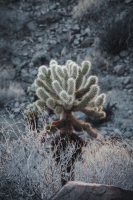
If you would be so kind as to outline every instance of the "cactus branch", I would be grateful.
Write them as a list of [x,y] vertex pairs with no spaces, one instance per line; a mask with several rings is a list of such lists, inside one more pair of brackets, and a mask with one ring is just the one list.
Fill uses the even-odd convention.
[[[91,127],[92,126],[88,123],[75,118],[72,113],[79,111],[84,113],[89,116],[90,119],[102,119],[107,116],[103,110],[103,105],[105,101],[105,94],[99,94],[98,80],[97,76],[88,76],[91,68],[91,63],[88,61],[83,61],[80,66],[74,62],[70,60],[67,61],[65,65],[60,65],[54,60],[50,60],[49,68],[43,65],[39,69],[37,78],[35,81],[35,89],[38,99],[35,104],[37,109],[42,112],[46,109],[50,109],[61,118],[58,122],[53,122],[50,131],[55,133],[57,129],[60,129],[61,133],[72,133],[76,128],[84,130],[92,136],[95,137],[97,136],[97,131]],[[50,129],[49,124],[45,129]]]

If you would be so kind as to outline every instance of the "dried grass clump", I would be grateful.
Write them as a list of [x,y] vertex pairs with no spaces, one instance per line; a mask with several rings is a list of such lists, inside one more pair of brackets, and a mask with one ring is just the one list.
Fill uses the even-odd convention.
[[133,8],[131,7],[123,17],[122,19],[118,19],[116,22],[115,18],[113,19],[111,23],[106,25],[105,28],[104,32],[101,35],[101,48],[106,51],[106,52],[110,54],[115,55],[119,54],[121,51],[126,50],[130,47],[132,48],[133,46],[133,17],[132,12],[133,14]]
[[133,177],[133,145],[132,141],[129,140],[125,141],[116,141],[110,140],[103,142],[103,144],[102,144],[96,141],[94,141],[85,148],[85,151],[83,155],[83,161],[81,165],[81,163],[77,163],[77,165],[75,169],[75,174],[77,174],[76,179],[77,180],[83,181],[89,183],[95,183],[112,185],[126,189],[131,190],[133,190],[133,181],[132,183]]
[[76,18],[81,18],[87,14],[88,13],[90,13],[90,15],[95,14],[97,15],[97,12],[105,6],[108,2],[108,0],[104,1],[105,0],[79,0],[78,4],[74,7],[73,12],[73,17]]
[[2,88],[0,88],[0,107],[1,107],[8,103],[13,99],[19,99],[23,94],[24,96],[24,91],[19,83],[11,82],[9,85],[9,86]]
[[[48,138],[46,140],[43,144],[40,142],[40,137],[39,133],[32,132],[28,130],[24,133],[19,130],[19,137],[15,140],[10,140],[3,136],[3,140],[0,146],[1,164],[1,193],[2,197],[1,198],[18,200],[19,198],[31,200],[34,199],[39,200],[41,199],[46,200],[51,199],[54,194],[61,188],[61,170],[63,170],[65,174],[67,164],[71,158],[73,153],[75,152],[75,145],[69,144],[65,151],[62,151],[60,158],[60,162],[57,164],[55,161],[55,153],[58,147],[56,145],[54,150],[50,147],[51,140],[54,140],[54,137]],[[2,128],[0,131],[2,135],[5,135]]]
[[[75,152],[76,148],[73,144],[68,144],[68,148],[60,154],[60,161],[57,165],[53,156],[58,146],[56,146],[54,151],[50,148],[51,141],[54,137],[47,138],[43,144],[40,143],[41,134],[36,132],[29,131],[26,126],[25,132],[20,130],[18,138],[14,140],[10,140],[4,136],[0,146],[1,168],[1,178],[0,176],[1,184],[1,196],[0,198],[6,200],[10,199],[16,200],[20,199],[34,200],[32,199],[41,200],[47,200],[52,198],[61,187],[61,169],[64,168],[64,172],[67,165],[73,153]],[[75,180],[83,181],[91,183],[91,182],[107,184],[112,184],[126,189],[133,190],[133,183],[132,185],[133,174],[132,170],[133,166],[133,146],[129,142],[114,142],[109,140],[107,141],[103,141],[102,143],[97,141],[89,141],[83,152],[83,159],[78,160],[76,161],[75,176]],[[4,135],[5,134],[5,130],[1,128],[0,132]]]

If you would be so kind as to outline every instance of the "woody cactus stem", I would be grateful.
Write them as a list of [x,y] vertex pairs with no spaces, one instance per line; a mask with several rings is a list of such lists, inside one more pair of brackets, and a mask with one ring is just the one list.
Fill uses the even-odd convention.
[[37,108],[34,104],[30,104],[27,108],[24,113],[28,121],[29,126],[30,130],[34,130],[33,131],[37,130],[38,126],[38,112]]
[[[59,65],[55,60],[51,60],[49,66],[50,67],[43,66],[39,67],[38,76],[34,83],[35,84],[36,92],[38,99],[34,104],[39,112],[43,112],[46,109],[52,109],[54,113],[59,116],[59,122],[53,122],[51,130],[54,132],[59,128],[61,132],[70,133],[77,127],[84,130],[93,137],[97,137],[97,131],[91,127],[89,123],[76,119],[75,111],[79,111],[89,115],[90,118],[99,119],[105,118],[106,114],[103,110],[103,106],[105,99],[105,94],[99,94],[98,78],[95,76],[88,76],[91,68],[91,62],[87,61],[82,62],[81,66],[70,60],[67,61],[65,65]],[[46,130],[50,127],[48,126],[50,125],[46,126]]]

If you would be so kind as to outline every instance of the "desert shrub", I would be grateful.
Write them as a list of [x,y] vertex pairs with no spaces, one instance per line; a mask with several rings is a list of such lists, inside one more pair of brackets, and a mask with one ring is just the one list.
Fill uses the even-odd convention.
[[108,53],[116,55],[117,54],[124,50],[125,50],[129,47],[133,47],[133,18],[132,14],[133,10],[132,7],[123,17],[123,18],[116,21],[114,18],[111,22],[111,23],[106,25],[105,28],[104,33],[101,34],[101,47]]
[[77,166],[75,169],[75,174],[77,175],[76,180],[85,181],[83,182],[91,183],[95,183],[112,185],[126,189],[131,190],[133,190],[133,174],[132,170],[133,166],[133,148],[132,141],[118,141],[108,140],[102,144],[96,141],[89,144],[88,145],[85,149],[85,151],[83,155],[83,160],[82,164],[77,162]]
[[49,59],[49,56],[42,52],[38,52],[33,56],[32,61],[33,65],[37,66],[41,65],[45,63],[48,63]]
[[105,8],[108,2],[108,0],[104,1],[105,0],[79,0],[78,4],[74,7],[73,12],[73,17],[76,18],[80,18],[80,19],[87,15],[87,13],[90,17],[93,16],[91,17],[95,16],[96,17],[99,11],[100,11],[104,8]]
[[[54,194],[61,188],[61,181],[60,177],[61,171],[61,165],[65,172],[66,164],[75,150],[75,146],[68,144],[68,147],[64,153],[64,150],[60,156],[60,163],[56,164],[54,156],[53,158],[54,152],[50,146],[51,140],[53,136],[46,139],[44,143],[40,143],[41,133],[33,132],[29,131],[29,129],[25,126],[25,132],[20,130],[19,134],[17,139],[11,141],[6,136],[2,141],[0,147],[1,169],[0,180],[1,178],[1,199],[7,200],[10,199],[25,199],[29,200],[34,199],[38,200],[42,199],[44,200],[51,199]],[[128,141],[120,142],[114,142],[109,140],[101,142],[94,140],[96,141],[90,141],[84,149],[82,158],[76,160],[75,176],[75,180],[90,182],[110,184],[124,188],[133,190],[133,186],[132,182],[133,174],[132,170],[133,166],[133,158],[132,154],[133,150],[132,142]],[[0,131],[5,137],[5,130],[1,127]]]
[[23,94],[24,96],[24,91],[20,83],[12,81],[16,78],[15,77],[16,74],[14,69],[6,68],[4,70],[4,66],[0,71],[0,107],[2,107],[7,104],[12,100],[16,98],[17,99],[19,99]]
[[50,149],[50,142],[52,138],[47,138],[43,145],[40,141],[40,137],[37,134],[33,136],[33,133],[27,131],[26,135],[20,135],[17,140],[8,141],[8,139],[4,141],[1,145],[1,161],[2,165],[1,184],[2,198],[8,199],[8,195],[10,196],[9,199],[18,199],[21,197],[29,199],[50,199],[61,187],[61,178],[60,176],[61,172],[61,168],[63,168],[65,173],[66,166],[76,148],[71,144],[67,146],[70,148],[66,148],[65,153],[63,150],[60,156],[60,163],[55,163],[54,153],[59,146],[55,147],[55,151]]
[[14,99],[19,99],[23,94],[24,96],[24,91],[20,85],[19,83],[10,83],[9,86],[2,88],[0,88],[0,107],[2,107],[10,102],[10,101]]

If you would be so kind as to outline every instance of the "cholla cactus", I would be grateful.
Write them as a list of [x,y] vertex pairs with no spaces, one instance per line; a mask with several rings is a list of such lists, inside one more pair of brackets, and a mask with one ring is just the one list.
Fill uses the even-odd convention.
[[[41,113],[45,108],[53,109],[54,113],[60,116],[60,121],[53,122],[52,126],[51,131],[58,130],[55,128],[60,128],[64,132],[72,132],[74,128],[83,129],[93,137],[97,137],[97,131],[91,127],[89,123],[82,121],[76,118],[73,112],[79,111],[84,113],[95,119],[100,119],[105,118],[105,112],[101,109],[103,109],[103,104],[105,100],[105,94],[99,94],[98,78],[96,76],[92,76],[88,77],[91,66],[91,62],[87,61],[82,62],[81,66],[77,65],[74,61],[68,60],[65,65],[59,65],[55,60],[51,60],[50,63],[49,68],[45,66],[39,66],[38,76],[35,81],[36,87],[36,94],[38,99],[35,103],[37,108]],[[49,129],[49,126],[45,127]]]

